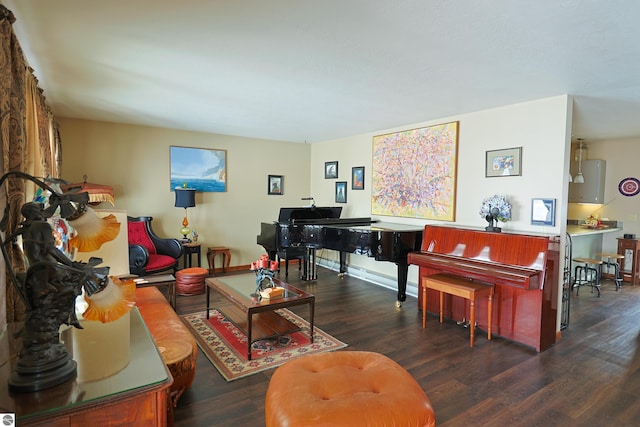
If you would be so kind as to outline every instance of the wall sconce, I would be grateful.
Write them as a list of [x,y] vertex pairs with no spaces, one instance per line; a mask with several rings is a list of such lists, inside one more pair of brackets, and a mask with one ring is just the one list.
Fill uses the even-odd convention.
[[583,153],[583,143],[584,139],[582,138],[578,138],[577,140],[579,143],[578,151],[579,153],[578,169],[578,173],[573,181],[573,183],[580,184],[584,184],[584,177],[581,170]]
[[195,201],[195,189],[186,188],[186,185],[182,188],[179,187],[175,188],[175,207],[180,207],[185,209],[184,217],[182,223],[182,227],[179,232],[184,235],[183,240],[185,241],[192,242],[187,236],[190,232],[189,224],[187,216],[187,208],[194,207],[196,206]]

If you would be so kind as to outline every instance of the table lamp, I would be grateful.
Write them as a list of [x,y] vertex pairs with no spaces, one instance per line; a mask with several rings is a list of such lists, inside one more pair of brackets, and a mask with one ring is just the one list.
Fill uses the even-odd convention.
[[184,217],[182,223],[182,228],[180,229],[180,233],[183,234],[185,241],[190,241],[187,236],[191,231],[188,225],[189,225],[187,215],[187,208],[194,207],[196,206],[195,201],[195,194],[196,190],[191,188],[187,188],[185,183],[184,187],[175,187],[175,207],[180,207],[185,209]]

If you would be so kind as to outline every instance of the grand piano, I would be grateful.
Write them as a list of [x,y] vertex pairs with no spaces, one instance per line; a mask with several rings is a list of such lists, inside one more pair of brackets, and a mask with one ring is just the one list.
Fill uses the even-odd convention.
[[270,223],[261,223],[261,233],[257,237],[257,243],[263,246],[272,260],[279,254],[287,250],[302,250],[304,259],[303,280],[317,280],[316,265],[316,249],[332,249],[340,252],[340,274],[346,272],[346,253],[365,255],[374,258],[378,261],[389,261],[397,264],[398,282],[397,306],[406,300],[406,290],[408,266],[407,253],[419,250],[422,240],[422,227],[380,222],[367,218],[340,218],[342,207],[312,207],[281,208],[278,221]]
[[[559,237],[535,236],[520,234],[498,233],[443,226],[425,225],[420,252],[408,253],[408,263],[419,267],[419,277],[441,273],[445,273],[495,285],[492,328],[493,334],[533,347],[539,352],[555,344],[559,273]],[[469,306],[463,299],[446,295],[445,316],[455,320],[469,319]],[[427,297],[428,312],[439,313],[439,297],[437,292],[429,289]],[[487,326],[486,301],[478,301],[477,306],[477,322],[480,327]],[[422,292],[418,292],[418,308],[422,307]]]

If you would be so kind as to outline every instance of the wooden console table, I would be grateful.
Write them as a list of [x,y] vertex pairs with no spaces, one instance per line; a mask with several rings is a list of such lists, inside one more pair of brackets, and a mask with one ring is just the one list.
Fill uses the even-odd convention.
[[16,426],[106,426],[125,425],[148,426],[166,426],[168,421],[169,401],[169,388],[173,380],[164,363],[137,309],[131,311],[130,347],[131,359],[128,365],[122,370],[102,380],[80,382],[76,379],[54,387],[34,393],[10,393],[6,385],[16,360],[16,355],[21,345],[18,340],[13,340],[13,334],[20,325],[10,324],[0,336],[0,369],[0,408],[0,412],[14,413],[17,418]]
[[[618,242],[618,254],[625,256],[625,258],[620,260],[620,272],[622,275],[623,281],[629,282],[634,286],[640,282],[640,239],[631,239],[617,238]],[[627,258],[627,251],[629,251],[631,255],[631,266],[626,262]]]

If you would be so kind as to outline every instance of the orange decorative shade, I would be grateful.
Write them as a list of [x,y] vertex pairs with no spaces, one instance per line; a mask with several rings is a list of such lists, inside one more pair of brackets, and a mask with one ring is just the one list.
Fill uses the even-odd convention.
[[76,183],[60,186],[65,193],[71,190],[75,192],[86,192],[89,196],[89,204],[98,204],[103,202],[107,202],[114,206],[115,204],[114,192],[113,187],[109,186],[110,185],[96,184],[87,182],[87,175],[83,175],[84,182],[80,183]]
[[85,296],[88,306],[83,315],[84,319],[99,321],[103,323],[107,323],[118,319],[130,311],[135,304],[135,294],[136,284],[132,279],[122,280],[115,277],[111,276],[108,284],[105,289],[100,292],[93,294],[91,297]]
[[75,229],[77,233],[69,241],[69,246],[71,250],[77,249],[80,252],[89,252],[98,250],[105,243],[113,240],[118,236],[120,229],[120,223],[114,215],[112,214],[102,218],[91,208],[87,207],[86,212],[78,218],[73,220],[68,221]]

